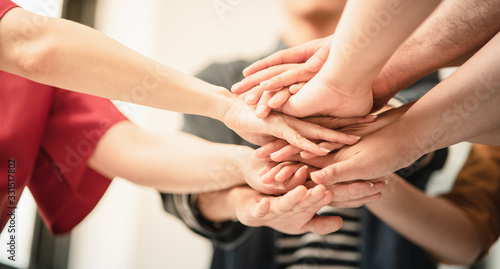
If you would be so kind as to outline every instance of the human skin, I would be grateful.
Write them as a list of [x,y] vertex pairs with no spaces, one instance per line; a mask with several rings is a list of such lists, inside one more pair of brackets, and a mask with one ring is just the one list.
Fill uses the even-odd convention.
[[425,249],[433,258],[442,263],[468,265],[474,263],[482,250],[482,244],[476,228],[468,217],[455,205],[443,198],[428,196],[423,192],[410,185],[407,181],[396,175],[392,174],[387,176],[389,183],[382,193],[382,197],[376,201],[365,204],[371,212],[406,238]]
[[365,137],[355,146],[341,149],[336,155],[335,163],[311,175],[312,179],[317,183],[322,184],[359,179],[368,179],[382,176],[409,165],[426,153],[463,141],[469,140],[481,143],[500,145],[500,139],[498,135],[500,127],[500,106],[500,70],[498,66],[500,62],[500,56],[497,51],[500,46],[500,34],[498,34],[453,74],[434,88],[420,99],[397,120],[376,132]]
[[[264,195],[248,187],[235,187],[231,189],[208,193],[199,194],[198,199],[200,210],[204,217],[214,222],[223,222],[229,220],[237,220],[245,225],[254,227],[267,226],[284,233],[293,234],[301,234],[307,232],[326,234],[334,232],[342,227],[342,218],[335,216],[320,216],[316,214],[318,210],[327,205],[339,207],[358,207],[367,202],[375,201],[381,197],[380,193],[385,186],[384,181],[373,184],[369,182],[359,182],[342,185],[332,186],[328,188],[322,185],[312,186],[308,189],[303,186],[299,186],[282,196],[277,197]],[[360,198],[353,199],[354,195]]]
[[[429,18],[404,42],[397,49],[384,66],[371,85],[374,101],[373,111],[377,110],[387,103],[398,91],[407,87],[426,75],[433,72],[442,67],[460,65],[491,39],[500,30],[500,26],[497,22],[500,15],[500,5],[496,0],[479,1],[454,1],[448,0],[443,2]],[[259,98],[264,91],[272,91],[298,83],[301,86],[319,72],[324,63],[328,58],[331,45],[331,36],[328,40],[314,40],[303,45],[293,48],[278,52],[262,60],[256,62],[243,71],[247,78],[233,86],[233,92],[240,94],[248,91]],[[264,103],[271,108],[278,108],[287,100],[291,93],[276,99],[274,106],[271,102],[267,103],[271,98],[258,103]],[[300,64],[305,63],[304,65],[297,65],[291,70],[287,68],[280,71],[277,66],[283,64]],[[267,76],[257,76],[256,73],[273,66],[273,70],[268,70]],[[267,114],[263,113],[259,116],[264,118]],[[259,83],[267,81],[265,86]]]
[[[437,5],[440,1],[396,1],[379,0],[370,2],[362,1],[349,1],[344,10],[335,34],[332,38],[328,57],[318,73],[309,81],[305,84],[299,92],[291,96],[281,109],[286,114],[302,117],[317,114],[323,114],[340,117],[362,116],[368,114],[372,108],[373,100],[371,90],[373,81],[391,55],[404,40],[415,30]],[[263,81],[262,85],[270,84],[270,81]]]
[[303,169],[297,169],[290,176],[288,181],[268,184],[262,183],[257,172],[267,164],[255,157],[251,148],[244,146],[222,144],[210,142],[189,134],[180,132],[161,135],[153,135],[146,132],[129,121],[122,121],[112,126],[98,142],[93,153],[89,158],[88,163],[89,167],[109,178],[121,177],[139,185],[152,187],[164,192],[181,193],[190,193],[207,192],[230,188],[238,185],[247,184],[260,192],[270,194],[282,194],[306,182],[307,171]]
[[51,18],[34,14],[19,8],[13,8],[4,15],[0,21],[0,70],[22,76],[37,82],[73,91],[180,112],[207,116],[220,120],[251,142],[257,144],[262,144],[276,136],[289,140],[293,144],[323,155],[328,153],[309,139],[335,140],[330,142],[338,142],[350,144],[357,143],[356,139],[331,130],[321,129],[288,116],[274,113],[269,121],[263,121],[251,115],[253,111],[247,108],[242,102],[222,88],[210,84],[162,65],[135,52],[104,35],[92,29],[79,24],[61,19]]
[[[395,174],[390,174],[376,180],[372,186],[355,184],[373,184],[369,182],[341,183],[334,184],[326,187],[334,192],[335,201],[330,202],[330,206],[341,207],[356,207],[364,205],[375,215],[402,235],[409,240],[420,246],[430,254],[436,260],[443,263],[469,265],[475,262],[483,249],[483,245],[476,228],[468,216],[456,205],[441,197],[430,197],[410,184],[402,178]],[[274,174],[289,167],[285,166],[278,167]],[[308,165],[321,163],[320,162],[308,161]],[[356,196],[362,197],[355,204]],[[373,195],[368,195],[371,190]]]

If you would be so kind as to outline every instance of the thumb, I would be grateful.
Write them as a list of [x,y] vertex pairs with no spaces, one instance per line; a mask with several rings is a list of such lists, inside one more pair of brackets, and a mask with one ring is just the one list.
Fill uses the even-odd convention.
[[343,182],[363,178],[362,173],[360,173],[360,169],[357,164],[356,160],[352,158],[329,165],[318,171],[311,173],[311,178],[316,184],[331,185],[336,183]]

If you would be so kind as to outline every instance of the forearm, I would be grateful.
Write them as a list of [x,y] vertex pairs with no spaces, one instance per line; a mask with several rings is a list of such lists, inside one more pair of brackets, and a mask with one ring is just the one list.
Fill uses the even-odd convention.
[[[339,85],[351,89],[361,83],[371,83],[388,59],[397,48],[425,19],[440,2],[429,0],[415,2],[406,0],[398,1],[376,0],[378,1],[348,1],[336,32],[333,36],[329,57],[323,69],[334,76],[333,81],[339,80],[348,85]],[[363,89],[371,86],[361,85]]]
[[104,175],[110,178],[121,177],[140,185],[153,187],[163,192],[180,193],[187,193],[208,192],[227,188],[245,183],[242,166],[242,161],[252,157],[253,150],[247,147],[212,143],[185,133],[175,133],[167,135],[155,136],[148,134],[129,122],[123,122],[115,125],[102,137],[89,161],[90,167]]
[[373,86],[374,99],[381,98],[387,95],[384,99],[388,99],[402,89],[407,87],[423,77],[437,70],[442,67],[459,64],[472,55],[493,37],[500,29],[498,21],[500,14],[500,5],[497,0],[475,1],[464,0],[460,1],[452,0],[445,0],[425,22],[396,50],[394,54],[383,68]]
[[[498,116],[500,112],[500,70],[498,66],[500,59],[497,49],[500,45],[500,34],[498,34],[471,59],[447,79],[438,85],[419,100],[398,120],[388,127],[392,130],[402,130],[407,136],[403,139],[414,141],[408,145],[408,152],[418,151],[422,154],[460,142],[471,139],[500,128],[500,120]],[[499,138],[489,137],[493,140],[476,141],[476,142],[496,144],[500,143]]]
[[70,90],[99,96],[111,99],[135,103],[184,113],[197,114],[217,118],[220,110],[226,108],[230,103],[227,91],[162,65],[124,46],[99,32],[85,26],[65,20],[45,17],[28,12],[19,8],[15,8],[8,12],[0,21],[0,36],[2,36],[0,47],[0,69],[42,83]]
[[230,200],[235,196],[231,194],[235,192],[235,190],[233,187],[232,189],[213,192],[201,193],[198,196],[198,202],[200,211],[204,218],[213,222],[224,222],[230,220],[236,220],[237,218],[234,206],[234,201]]
[[369,210],[378,217],[408,239],[424,249],[440,262],[456,264],[470,264],[474,262],[482,250],[482,246],[478,236],[473,225],[463,212],[444,199],[430,197],[418,190],[402,179],[394,175],[390,175],[391,179],[389,184],[383,192],[382,198],[366,205]]

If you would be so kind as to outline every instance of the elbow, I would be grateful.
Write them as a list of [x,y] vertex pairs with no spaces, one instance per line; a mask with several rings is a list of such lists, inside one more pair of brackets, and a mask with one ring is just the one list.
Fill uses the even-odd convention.
[[14,58],[14,63],[19,71],[19,75],[36,81],[38,79],[43,77],[47,73],[51,71],[50,63],[50,59],[53,59],[55,52],[57,51],[55,43],[48,40],[32,41],[27,40],[24,44],[20,46],[16,56]]

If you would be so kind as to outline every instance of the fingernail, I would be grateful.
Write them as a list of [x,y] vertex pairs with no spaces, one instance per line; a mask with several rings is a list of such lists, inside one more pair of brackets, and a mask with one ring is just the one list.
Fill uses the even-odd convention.
[[305,169],[306,170],[309,168],[307,167],[309,166],[305,165],[301,167],[298,171]]
[[269,81],[264,81],[260,83],[260,86],[264,87],[268,85],[269,85]]
[[264,105],[259,105],[256,110],[256,113],[257,115],[262,114],[265,112],[266,108],[266,106]]
[[232,85],[231,90],[232,91],[237,88],[241,85],[241,82],[237,82],[239,83],[234,83],[236,84]]
[[349,137],[357,140],[360,140],[361,137],[359,136],[349,135]]
[[245,68],[244,68],[242,72],[242,74],[245,74],[247,72],[248,68],[249,67]]
[[324,171],[320,170],[312,173],[311,172],[311,177],[313,177],[314,176],[318,182],[314,181],[318,184],[320,184],[324,182],[326,178],[326,173]]
[[323,147],[320,147],[320,149],[326,153],[330,153],[332,151],[328,149]]
[[276,159],[277,155],[278,157],[278,152],[273,152],[275,153],[270,154],[271,159],[274,159],[272,160]]
[[247,95],[245,99],[246,102],[251,102],[255,100],[256,96],[255,94],[251,94],[251,93]]
[[316,58],[313,58],[307,61],[307,66],[310,72],[311,71],[317,71],[315,70],[319,69],[320,65],[321,65],[321,61]]

